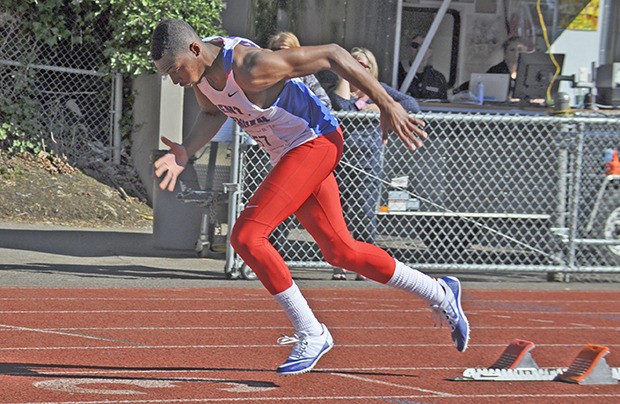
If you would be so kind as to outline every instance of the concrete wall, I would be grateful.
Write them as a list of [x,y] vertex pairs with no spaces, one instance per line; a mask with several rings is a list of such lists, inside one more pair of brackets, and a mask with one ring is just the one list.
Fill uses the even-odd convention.
[[[164,191],[158,188],[159,179],[154,178],[152,163],[152,156],[156,150],[167,149],[160,141],[160,136],[165,136],[174,141],[181,142],[183,133],[183,121],[184,89],[174,85],[168,77],[157,74],[137,76],[133,82],[133,89],[136,98],[133,106],[134,128],[132,135],[132,154],[135,166],[152,202],[154,218],[153,227],[153,242],[156,247],[167,249],[192,250],[200,234],[202,211],[197,205],[184,203],[175,197],[181,190],[179,183],[173,192]],[[188,166],[180,179],[193,186],[196,175],[192,166]]]
[[134,129],[132,135],[132,149],[131,151],[134,164],[142,181],[145,186],[148,193],[149,199],[152,203],[153,191],[153,182],[152,178],[153,174],[151,166],[151,155],[152,151],[158,148],[160,91],[160,76],[155,74],[149,75],[144,74],[134,78],[132,85],[132,89],[136,97],[132,106],[133,110]]

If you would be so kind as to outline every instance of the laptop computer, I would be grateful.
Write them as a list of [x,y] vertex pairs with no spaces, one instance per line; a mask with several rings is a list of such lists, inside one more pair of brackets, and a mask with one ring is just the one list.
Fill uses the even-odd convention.
[[508,99],[510,84],[510,74],[472,73],[470,78],[469,89],[470,95],[474,98],[478,97],[477,91],[479,82],[483,84],[483,96],[485,102],[504,102]]

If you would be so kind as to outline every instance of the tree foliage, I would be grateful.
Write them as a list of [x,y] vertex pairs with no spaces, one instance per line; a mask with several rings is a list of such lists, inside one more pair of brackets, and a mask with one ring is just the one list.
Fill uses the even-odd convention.
[[166,18],[174,18],[186,21],[202,36],[221,34],[223,31],[220,27],[220,15],[222,8],[222,0],[188,0],[172,3],[168,0],[94,0],[100,8],[99,15],[105,15],[108,21],[111,35],[104,52],[110,61],[110,66],[124,72],[133,74],[152,69],[152,64],[149,59],[150,37],[153,30],[159,21]]
[[220,14],[223,7],[222,0],[185,0],[181,2],[171,2],[167,0],[25,0],[15,2],[14,0],[0,0],[0,10],[20,17],[22,28],[30,32],[36,39],[54,47],[65,40],[74,45],[91,45],[94,49],[99,48],[105,57],[106,63],[99,68],[105,69],[109,68],[129,74],[136,74],[153,69],[149,57],[150,35],[159,21],[166,18],[175,18],[187,21],[202,36],[221,34]]
[[[20,63],[22,67],[11,65],[0,65],[3,74],[13,80],[4,80],[0,89],[0,144],[7,149],[17,151],[38,151],[44,147],[45,133],[36,123],[38,106],[33,92],[36,88],[36,80],[28,64],[49,65],[99,71],[105,73],[116,71],[128,76],[154,71],[149,52],[151,34],[158,22],[166,18],[175,18],[185,20],[194,27],[200,36],[223,34],[219,17],[223,7],[223,0],[186,0],[178,2],[161,0],[0,0],[0,32],[4,38],[0,43],[0,55],[5,59]],[[58,55],[70,60],[71,66],[64,66]],[[12,22],[16,30],[9,32],[5,22]],[[28,38],[20,42],[10,36],[18,34],[20,38]]]

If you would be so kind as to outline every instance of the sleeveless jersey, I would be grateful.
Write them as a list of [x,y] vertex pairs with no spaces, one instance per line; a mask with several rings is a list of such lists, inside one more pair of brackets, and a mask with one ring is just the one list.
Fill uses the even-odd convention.
[[226,78],[226,84],[222,91],[215,90],[204,77],[197,85],[200,90],[219,110],[232,119],[256,141],[270,156],[271,161],[275,165],[286,152],[319,136],[335,131],[338,126],[336,119],[315,94],[299,79],[287,80],[281,92],[273,105],[263,109],[249,101],[243,91],[236,82],[232,68],[233,62],[233,51],[236,45],[259,47],[247,39],[236,37],[206,37],[202,42],[223,42],[222,53]]

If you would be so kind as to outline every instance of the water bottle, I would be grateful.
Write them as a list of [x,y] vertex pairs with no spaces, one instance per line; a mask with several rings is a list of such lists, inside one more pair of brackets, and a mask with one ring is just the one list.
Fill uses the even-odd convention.
[[479,105],[483,105],[484,101],[484,84],[481,80],[477,85],[477,96]]

